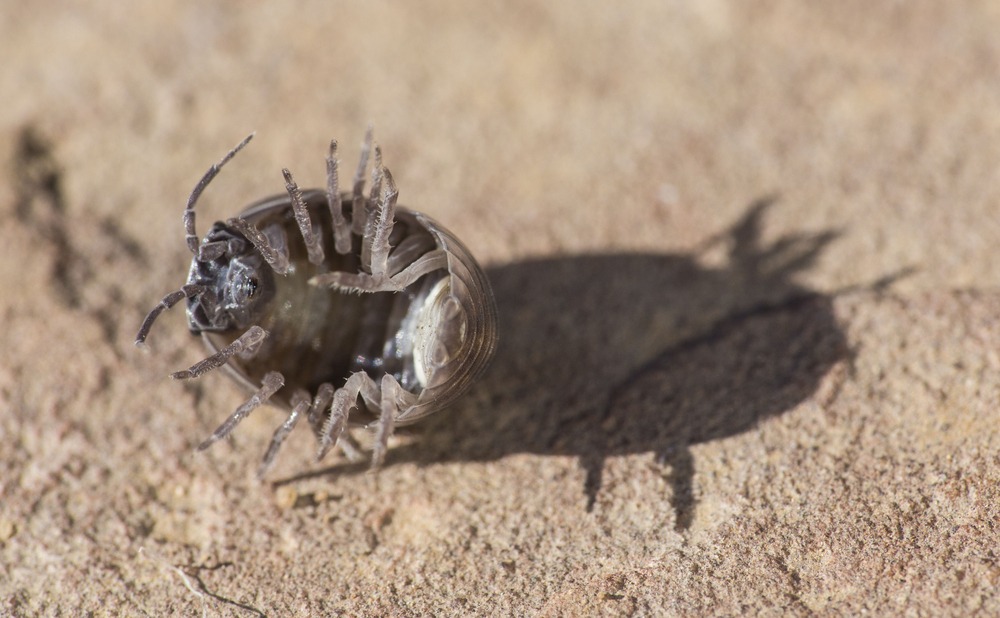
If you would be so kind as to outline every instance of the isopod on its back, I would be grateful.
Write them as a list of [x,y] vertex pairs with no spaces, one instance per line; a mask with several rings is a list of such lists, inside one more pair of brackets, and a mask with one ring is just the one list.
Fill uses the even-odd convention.
[[225,222],[216,222],[200,242],[195,227],[195,206],[202,192],[225,164],[251,140],[250,135],[207,171],[190,195],[184,214],[187,245],[194,255],[186,284],[163,298],[147,315],[135,339],[141,347],[158,315],[186,298],[190,332],[201,335],[211,354],[188,369],[171,375],[179,379],[194,378],[221,366],[253,393],[198,449],[202,450],[229,434],[254,408],[266,402],[286,408],[289,416],[275,432],[258,473],[266,473],[285,438],[302,417],[306,417],[319,446],[319,459],[338,443],[349,453],[356,451],[348,428],[359,425],[375,429],[373,468],[381,465],[394,427],[409,424],[449,404],[474,382],[492,359],[497,339],[496,303],[485,274],[465,246],[429,216],[396,205],[398,191],[375,146],[370,193],[364,194],[365,175],[372,150],[372,133],[368,129],[351,192],[340,193],[336,142],[330,142],[326,189],[300,190],[288,170],[283,170],[287,193],[259,201]]

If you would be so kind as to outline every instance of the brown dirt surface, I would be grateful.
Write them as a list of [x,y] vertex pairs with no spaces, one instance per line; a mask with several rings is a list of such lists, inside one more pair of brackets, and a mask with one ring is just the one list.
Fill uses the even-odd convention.
[[[1000,615],[1000,18],[997,2],[664,2],[358,3],[89,3],[40,2],[0,4],[0,252],[0,615],[424,616],[437,615]],[[257,139],[215,179],[199,206],[201,228],[283,188],[280,169],[291,168],[303,186],[323,185],[326,144],[336,136],[348,166],[370,121],[400,188],[400,202],[427,212],[453,230],[487,266],[501,313],[501,343],[492,369],[461,401],[393,439],[386,466],[375,478],[337,454],[317,464],[308,430],[294,431],[266,483],[253,474],[282,413],[264,408],[204,454],[193,450],[245,396],[222,374],[180,384],[166,377],[205,355],[179,308],[161,317],[143,354],[131,344],[144,313],[184,280],[189,259],[180,222],[184,200],[205,169],[252,129]]]

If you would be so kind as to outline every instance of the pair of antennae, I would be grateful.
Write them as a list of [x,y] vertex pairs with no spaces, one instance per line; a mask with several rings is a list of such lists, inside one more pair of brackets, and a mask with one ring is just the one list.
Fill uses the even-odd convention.
[[[251,141],[255,134],[251,133],[206,172],[196,185],[189,197],[183,215],[183,223],[186,234],[186,242],[189,249],[195,256],[199,257],[199,238],[196,233],[195,216],[195,206],[202,193],[223,167],[228,162]],[[172,307],[182,300],[202,295],[208,289],[204,286],[189,284],[184,286],[179,290],[169,293],[147,314],[136,336],[135,343],[136,347],[143,347],[153,324],[160,314]]]
[[[369,124],[362,145],[360,160],[352,182],[352,217],[350,222],[345,218],[338,182],[337,140],[331,140],[327,162],[327,200],[332,220],[335,249],[338,254],[349,254],[352,248],[352,234],[364,235],[367,216],[367,203],[363,194],[366,172],[370,156],[374,149],[376,164],[373,173],[373,195],[382,185],[383,172],[380,149],[373,145],[373,127]],[[225,165],[253,139],[256,133],[251,133],[208,169],[192,190],[183,213],[186,244],[196,260],[206,261],[219,257],[222,248],[210,245],[202,245],[196,230],[195,208],[200,196]],[[321,238],[317,236],[300,190],[288,169],[282,170],[296,221],[306,246],[309,261],[314,264],[323,263],[324,255]],[[227,220],[226,224],[240,233],[259,251],[266,262],[279,274],[288,274],[288,255],[273,247],[265,235],[241,218],[237,217]],[[202,285],[188,284],[164,297],[146,316],[136,337],[135,343],[138,348],[143,346],[153,324],[160,314],[183,300],[201,295],[208,289]]]

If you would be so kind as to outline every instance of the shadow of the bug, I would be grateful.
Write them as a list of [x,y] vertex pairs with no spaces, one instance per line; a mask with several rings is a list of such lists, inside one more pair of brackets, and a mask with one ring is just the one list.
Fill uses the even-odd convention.
[[[609,456],[652,451],[669,467],[678,528],[688,528],[693,508],[691,445],[739,434],[766,418],[784,413],[812,395],[829,369],[849,353],[845,336],[833,315],[831,299],[794,282],[795,275],[811,267],[836,233],[790,235],[764,247],[760,237],[761,220],[771,201],[753,203],[738,223],[705,244],[726,246],[724,265],[705,267],[699,255],[599,254],[532,260],[489,269],[500,312],[500,342],[495,362],[485,378],[463,402],[420,423],[418,441],[391,451],[387,464],[495,460],[514,453],[563,454],[577,456],[587,473],[588,504],[592,507],[600,487],[603,462]],[[349,473],[360,468],[343,465],[322,473]]]

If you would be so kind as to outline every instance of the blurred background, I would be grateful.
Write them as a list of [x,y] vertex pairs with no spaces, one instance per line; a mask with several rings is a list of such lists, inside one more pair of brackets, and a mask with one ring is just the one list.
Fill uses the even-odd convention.
[[[142,5],[41,1],[0,5],[0,318],[0,612],[27,615],[107,607],[154,614],[214,611],[249,614],[436,614],[724,613],[777,607],[794,612],[996,607],[995,502],[996,481],[997,305],[1000,184],[1000,4],[986,0],[957,3],[736,1],[529,2],[176,2]],[[310,437],[300,429],[278,462],[277,485],[258,485],[251,474],[279,415],[263,412],[244,423],[234,440],[196,458],[190,451],[243,397],[221,375],[183,386],[165,377],[202,357],[178,309],[158,322],[147,356],[130,345],[141,318],[188,270],[180,213],[194,182],[251,130],[257,137],[215,180],[199,204],[200,230],[283,188],[280,168],[290,168],[302,186],[323,186],[326,145],[336,137],[347,170],[370,122],[400,189],[400,203],[438,218],[473,250],[495,283],[505,331],[494,370],[452,411],[431,419],[413,444],[402,437],[377,483],[342,462],[312,463]],[[930,490],[932,476],[957,484]]]
[[253,197],[280,190],[280,166],[289,166],[307,182],[323,183],[322,157],[329,138],[339,138],[347,162],[370,122],[402,189],[402,200],[457,226],[486,262],[503,262],[529,255],[620,249],[685,249],[737,218],[749,203],[767,194],[779,196],[770,234],[789,228],[850,230],[827,254],[821,281],[831,287],[918,263],[926,280],[964,286],[996,281],[996,272],[977,255],[1000,240],[1000,225],[992,215],[998,189],[982,182],[998,159],[997,133],[1000,122],[992,31],[997,10],[988,2],[962,4],[964,9],[861,2],[812,7],[780,2],[709,2],[630,2],[623,5],[516,2],[493,8],[434,1],[415,6],[392,2],[173,3],[154,9],[128,9],[109,3],[8,5],[3,8],[5,67],[0,77],[5,109],[0,127],[10,145],[26,126],[55,141],[71,214],[120,217],[124,229],[157,256],[181,255],[171,228],[194,179],[234,143],[254,129],[259,137],[206,198],[205,212],[221,218]]

